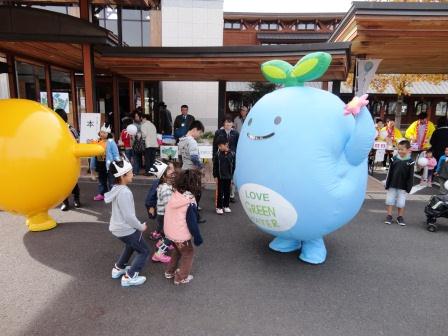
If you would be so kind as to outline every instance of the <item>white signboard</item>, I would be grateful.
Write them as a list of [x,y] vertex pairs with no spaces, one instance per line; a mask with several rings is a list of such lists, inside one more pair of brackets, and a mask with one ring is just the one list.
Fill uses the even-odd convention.
[[379,141],[375,141],[373,147],[373,149],[380,150],[385,150],[387,147],[387,143],[385,142]]
[[98,134],[100,130],[100,113],[81,113],[80,130],[80,143],[87,143],[88,140],[96,140],[99,138]]
[[375,154],[375,158],[374,162],[382,162],[384,161],[385,153],[386,152],[385,149],[377,149]]
[[177,159],[178,157],[178,146],[160,146],[160,155],[162,159]]
[[209,145],[199,145],[198,147],[199,151],[199,155],[200,159],[209,159],[213,158],[213,146]]

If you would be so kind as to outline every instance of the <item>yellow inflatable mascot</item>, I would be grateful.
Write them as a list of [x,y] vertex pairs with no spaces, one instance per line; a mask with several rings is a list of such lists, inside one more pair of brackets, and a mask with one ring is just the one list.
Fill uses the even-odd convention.
[[65,122],[54,112],[47,107],[33,101],[21,99],[5,99],[0,101],[0,209],[10,212],[26,216],[26,223],[30,231],[42,231],[54,228],[57,224],[48,214],[48,210],[60,203],[70,194],[78,179],[80,172],[80,157],[87,157],[99,155],[104,151],[103,147],[93,144],[77,144]]

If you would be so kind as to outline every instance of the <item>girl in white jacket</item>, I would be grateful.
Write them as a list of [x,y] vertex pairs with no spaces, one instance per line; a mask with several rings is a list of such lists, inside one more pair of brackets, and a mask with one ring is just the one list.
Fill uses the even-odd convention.
[[[146,277],[139,275],[147,260],[150,253],[149,248],[142,235],[147,228],[146,223],[141,223],[136,217],[133,195],[127,184],[131,183],[133,178],[132,166],[128,161],[113,161],[110,167],[110,171],[115,178],[115,184],[111,191],[105,194],[105,203],[112,203],[112,215],[110,220],[109,231],[126,245],[120,257],[112,269],[112,278],[116,279],[121,277],[121,285],[125,287],[142,284],[146,281]],[[130,267],[126,265],[134,252],[138,253]]]

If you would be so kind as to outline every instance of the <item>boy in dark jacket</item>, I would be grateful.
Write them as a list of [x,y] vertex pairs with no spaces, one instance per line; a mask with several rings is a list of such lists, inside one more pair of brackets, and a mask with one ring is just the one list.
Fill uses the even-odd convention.
[[396,220],[399,225],[404,226],[406,225],[403,218],[404,210],[405,208],[406,194],[411,191],[413,185],[414,169],[415,163],[411,158],[410,143],[407,139],[399,142],[398,147],[398,155],[393,156],[386,182],[387,196],[386,194],[387,216],[385,222],[387,224],[392,224],[393,219],[392,214],[394,205],[396,206],[398,211],[398,216]]
[[217,214],[221,215],[225,212],[230,214],[231,210],[229,207],[231,182],[235,168],[235,153],[229,149],[227,138],[223,137],[219,137],[216,142],[218,147],[218,149],[214,156],[213,163],[213,175],[217,184],[216,201],[216,210]]

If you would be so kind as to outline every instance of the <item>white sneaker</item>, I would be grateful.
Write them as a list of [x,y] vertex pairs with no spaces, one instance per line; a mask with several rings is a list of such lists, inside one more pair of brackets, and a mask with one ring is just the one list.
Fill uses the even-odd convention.
[[137,275],[140,273],[136,272],[135,272],[133,277],[132,278],[130,277],[126,274],[122,276],[121,281],[121,286],[126,287],[133,286],[137,286],[142,284],[146,281],[146,277]]
[[224,213],[223,209],[217,208],[216,211],[217,214],[222,215]]
[[117,279],[121,277],[123,275],[127,273],[125,272],[131,268],[131,266],[126,266],[125,269],[120,269],[115,264],[112,270],[111,275],[113,279]]
[[224,210],[225,213],[231,213],[232,212],[230,208],[229,207],[225,207]]
[[193,281],[193,275],[188,275],[187,278],[184,279],[179,281],[174,281],[175,286],[176,285],[189,283],[192,279]]

